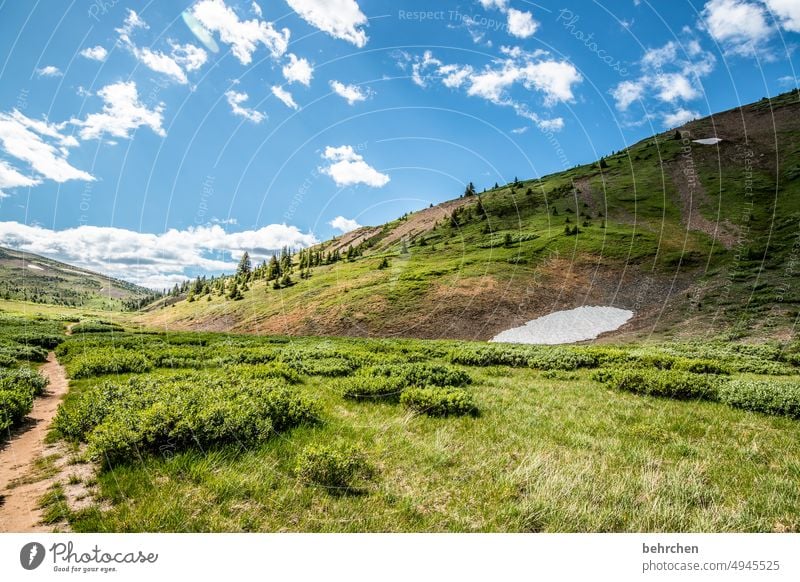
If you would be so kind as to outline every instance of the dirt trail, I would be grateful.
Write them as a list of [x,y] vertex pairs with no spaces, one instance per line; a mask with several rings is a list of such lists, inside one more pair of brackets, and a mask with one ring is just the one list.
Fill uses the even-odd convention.
[[12,433],[11,439],[0,446],[0,532],[52,531],[53,527],[40,524],[42,513],[38,506],[39,500],[53,483],[54,479],[50,478],[29,482],[34,471],[36,460],[57,452],[54,446],[46,445],[44,441],[61,399],[68,389],[68,382],[64,369],[56,360],[55,354],[51,352],[48,356],[47,362],[39,369],[50,381],[44,395],[36,399],[33,408],[24,425]]

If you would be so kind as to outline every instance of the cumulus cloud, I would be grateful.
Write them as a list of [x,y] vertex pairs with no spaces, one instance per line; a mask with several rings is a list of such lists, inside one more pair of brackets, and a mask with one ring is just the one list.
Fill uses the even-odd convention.
[[291,32],[285,28],[276,31],[272,23],[255,18],[250,20],[241,20],[233,10],[225,4],[224,0],[200,0],[192,9],[191,13],[195,20],[209,33],[217,33],[221,42],[229,45],[233,54],[244,66],[251,63],[253,54],[260,45],[264,46],[269,52],[272,58],[278,59],[286,52]]
[[800,3],[796,0],[764,0],[770,11],[776,16],[782,27],[787,31],[800,33]]
[[328,224],[332,227],[338,230],[343,233],[346,233],[357,229],[361,227],[361,226],[356,220],[352,219],[348,219],[342,216],[338,216],[331,220]]
[[96,93],[105,101],[101,112],[89,114],[85,120],[72,119],[71,123],[81,128],[79,132],[81,139],[98,139],[104,134],[120,138],[130,138],[130,133],[143,126],[148,127],[159,136],[164,137],[166,133],[162,126],[164,104],[160,103],[151,110],[140,101],[136,84],[132,81],[115,83],[104,87]]
[[36,69],[36,73],[38,77],[57,77],[64,76],[62,72],[59,68],[49,65],[42,68]]
[[335,38],[345,40],[360,48],[366,45],[368,38],[362,27],[367,24],[367,18],[361,11],[356,0],[286,0],[290,7],[302,18],[310,24]]
[[132,10],[128,9],[128,15],[122,27],[115,29],[119,36],[119,43],[130,51],[133,56],[143,65],[153,71],[165,75],[178,84],[188,84],[189,81],[186,72],[199,69],[207,61],[207,52],[201,48],[191,44],[180,44],[171,40],[167,41],[171,48],[170,52],[166,52],[136,45],[131,36],[136,28],[146,29],[150,27]]
[[274,96],[280,100],[283,104],[290,108],[295,110],[299,110],[299,106],[297,104],[294,100],[292,95],[286,90],[279,86],[273,86],[271,90]]
[[161,234],[144,233],[112,227],[81,226],[64,230],[55,230],[12,222],[0,222],[0,245],[46,256],[85,268],[154,288],[163,287],[165,282],[173,282],[187,278],[187,272],[195,269],[210,272],[232,272],[240,255],[246,251],[255,259],[266,258],[285,246],[293,248],[307,247],[318,242],[314,234],[301,232],[297,227],[284,224],[271,224],[256,230],[228,233],[218,224],[181,230],[171,229]]
[[371,94],[370,89],[364,90],[355,85],[346,85],[336,80],[331,80],[330,85],[331,89],[338,95],[347,101],[351,106],[358,102],[365,101]]
[[563,128],[563,118],[546,119],[534,114],[526,103],[531,99],[519,100],[511,97],[511,91],[516,86],[541,94],[544,105],[548,107],[574,100],[574,87],[582,82],[582,77],[575,67],[567,61],[554,60],[544,51],[527,52],[517,47],[505,47],[500,51],[506,56],[494,60],[482,69],[475,69],[470,65],[446,64],[434,56],[431,51],[425,51],[422,56],[413,56],[406,53],[399,53],[401,67],[407,69],[410,62],[412,81],[423,88],[436,79],[448,88],[465,90],[467,95],[480,98],[500,106],[511,107],[521,116],[534,122],[541,129],[551,131]]
[[88,59],[97,61],[102,62],[106,60],[108,52],[103,46],[98,45],[94,47],[88,47],[81,51],[80,55]]
[[11,189],[19,187],[30,187],[40,184],[41,180],[26,176],[5,161],[0,158],[0,199],[4,198],[9,195],[3,189]]
[[664,115],[664,126],[670,128],[680,126],[692,120],[700,117],[699,113],[695,111],[691,111],[683,108],[681,108],[674,112]]
[[18,186],[33,185],[25,180],[39,181],[46,179],[61,183],[72,180],[91,181],[96,180],[91,174],[73,167],[67,160],[69,149],[78,145],[78,141],[73,136],[62,133],[66,124],[55,124],[44,121],[30,119],[18,111],[14,110],[9,113],[0,112],[0,142],[5,153],[29,165],[35,176],[27,178],[4,162],[3,178],[6,188],[11,188],[16,181]]
[[309,87],[312,78],[314,69],[307,59],[303,58],[299,58],[291,52],[288,56],[289,62],[283,67],[282,71],[285,79],[290,83],[297,82]]
[[339,187],[363,184],[377,188],[385,186],[390,180],[389,176],[378,171],[365,162],[363,157],[354,150],[352,146],[345,145],[338,147],[327,146],[322,157],[331,162],[328,166],[320,168],[320,172],[330,176]]
[[[730,54],[751,55],[760,50],[773,32],[767,21],[766,12],[762,4],[740,0],[710,0],[705,6],[702,12],[703,21],[708,32]],[[783,7],[783,2],[776,2],[776,6]]]
[[507,12],[507,16],[508,30],[511,35],[521,38],[527,38],[533,35],[536,31],[538,27],[538,23],[533,18],[531,13],[510,8]]
[[714,70],[716,60],[713,54],[703,49],[696,39],[689,39],[684,42],[669,41],[664,45],[646,50],[639,62],[640,74],[637,79],[622,81],[609,92],[615,98],[616,108],[622,112],[627,111],[633,103],[651,98],[659,102],[672,106],[679,102],[693,101],[702,95],[702,79]]
[[236,115],[244,118],[256,124],[260,123],[266,118],[265,114],[259,111],[245,107],[242,104],[249,100],[249,95],[245,93],[230,90],[225,93],[226,99],[231,108],[232,112]]

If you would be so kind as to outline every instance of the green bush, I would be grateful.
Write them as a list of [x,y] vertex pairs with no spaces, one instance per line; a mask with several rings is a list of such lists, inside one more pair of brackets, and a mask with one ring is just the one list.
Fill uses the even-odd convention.
[[376,377],[361,375],[345,379],[338,383],[338,388],[346,399],[362,401],[365,400],[383,400],[393,402],[398,402],[404,387],[402,379],[382,376]]
[[475,415],[478,411],[473,401],[470,393],[463,389],[450,387],[428,387],[420,388],[414,387],[404,390],[400,398],[401,404],[416,412],[436,417],[465,415],[470,414]]
[[533,352],[528,359],[528,364],[530,368],[541,370],[563,370],[561,371],[574,370],[580,368],[590,368],[598,366],[598,359],[596,355],[591,352],[585,350],[566,348],[542,348]]
[[457,349],[449,354],[449,359],[452,363],[471,366],[477,366],[484,367],[498,365],[516,367],[524,367],[528,365],[529,352],[526,349],[509,346],[490,345],[488,346],[470,346]]
[[330,445],[308,445],[298,456],[296,467],[296,473],[300,480],[306,483],[323,486],[335,493],[353,490],[373,478],[375,471],[369,462],[365,453],[356,446],[345,443],[338,443]]
[[592,375],[594,379],[601,381],[616,389],[641,394],[679,399],[715,399],[718,382],[714,377],[687,372],[666,370],[626,369],[600,370]]
[[397,379],[402,386],[464,386],[471,383],[472,379],[466,372],[446,365],[422,363],[411,363],[409,364],[394,364],[375,366],[365,370],[365,374],[376,377],[383,377]]
[[740,380],[731,380],[721,386],[719,392],[719,400],[731,406],[752,411],[770,414],[787,416],[796,419],[800,419],[800,382],[781,382],[739,379]]
[[218,375],[196,374],[188,377],[160,378],[156,381],[134,378],[125,383],[106,382],[92,387],[76,398],[67,400],[59,409],[54,422],[55,431],[67,439],[86,442],[91,456],[108,464],[123,463],[143,454],[162,451],[166,448],[176,451],[197,447],[224,445],[248,446],[266,439],[275,432],[282,432],[304,423],[313,423],[316,418],[315,407],[308,399],[280,385],[263,381],[236,383]]
[[26,368],[18,369],[0,369],[0,432],[3,432],[16,425],[31,411],[35,397],[43,393],[48,383],[47,379],[34,370]]
[[97,333],[123,332],[124,328],[118,324],[101,321],[83,321],[74,325],[70,329],[72,334]]
[[151,363],[143,354],[127,350],[111,349],[92,350],[77,356],[68,363],[67,368],[70,377],[76,379],[85,378],[107,374],[136,373],[148,372],[152,367]]
[[350,375],[356,369],[356,365],[348,359],[340,357],[325,357],[311,358],[307,357],[301,359],[299,358],[285,361],[302,374],[314,376],[333,377],[338,377]]

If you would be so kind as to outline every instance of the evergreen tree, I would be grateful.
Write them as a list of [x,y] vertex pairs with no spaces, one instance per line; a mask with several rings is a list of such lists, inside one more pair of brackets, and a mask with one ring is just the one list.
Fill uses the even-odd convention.
[[466,197],[472,196],[476,195],[476,190],[474,184],[470,181],[465,190],[464,195]]
[[236,274],[240,277],[245,276],[249,276],[252,271],[252,267],[251,262],[249,255],[247,251],[245,251],[241,258],[237,268]]

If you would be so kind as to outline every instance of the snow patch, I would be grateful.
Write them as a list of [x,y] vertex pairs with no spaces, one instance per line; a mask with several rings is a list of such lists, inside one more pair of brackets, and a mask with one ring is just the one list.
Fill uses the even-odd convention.
[[693,140],[693,143],[696,143],[704,145],[715,145],[722,141],[722,139],[720,138],[705,138],[701,139]]
[[35,264],[29,264],[26,266],[30,269],[35,270],[44,270],[42,267]]
[[555,312],[538,318],[527,323],[523,326],[504,331],[497,335],[490,341],[525,344],[543,344],[550,345],[572,343],[580,341],[594,339],[603,333],[616,330],[633,317],[634,313],[628,310],[605,306],[584,306],[573,309]]

